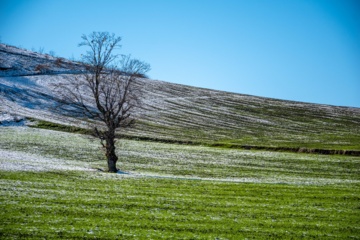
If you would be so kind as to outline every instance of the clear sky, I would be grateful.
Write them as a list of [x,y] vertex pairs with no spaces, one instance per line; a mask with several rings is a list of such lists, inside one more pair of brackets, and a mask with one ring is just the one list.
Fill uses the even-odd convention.
[[107,31],[122,37],[122,53],[130,53],[135,57],[150,63],[152,68],[148,75],[154,79],[207,88],[274,98],[344,106],[360,107],[360,0],[113,0],[0,0],[0,32],[1,42],[29,49],[45,48],[45,52],[53,51],[59,56],[69,58],[78,58],[86,49],[76,46],[81,40],[81,35],[96,31]]

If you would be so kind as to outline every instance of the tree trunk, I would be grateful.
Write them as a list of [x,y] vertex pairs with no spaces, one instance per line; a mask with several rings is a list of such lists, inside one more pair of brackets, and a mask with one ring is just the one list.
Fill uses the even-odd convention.
[[107,163],[108,161],[108,172],[116,173],[118,170],[116,166],[116,159],[118,157],[114,156],[116,157],[115,159],[113,158],[108,158]]
[[119,170],[116,167],[116,165],[118,158],[116,155],[115,150],[115,139],[113,138],[108,138],[110,139],[106,139],[106,154],[108,166],[108,171],[111,172],[115,173]]

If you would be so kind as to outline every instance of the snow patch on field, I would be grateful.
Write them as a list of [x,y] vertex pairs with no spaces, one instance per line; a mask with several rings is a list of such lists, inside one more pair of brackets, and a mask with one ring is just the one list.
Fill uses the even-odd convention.
[[16,115],[12,115],[7,113],[1,113],[0,111],[0,127],[2,127],[7,126],[5,127],[12,126],[25,126],[26,124],[26,119],[22,117]]
[[81,166],[73,161],[67,161],[62,159],[45,157],[40,155],[22,152],[5,150],[0,149],[0,170],[13,171],[42,171],[65,170],[71,170],[88,171],[92,169]]

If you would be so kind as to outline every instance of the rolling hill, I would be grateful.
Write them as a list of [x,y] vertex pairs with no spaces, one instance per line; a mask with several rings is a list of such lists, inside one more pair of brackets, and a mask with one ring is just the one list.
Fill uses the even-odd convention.
[[[333,154],[360,155],[360,109],[279,100],[193,87],[147,79],[136,79],[143,90],[142,105],[134,114],[137,119],[136,127],[118,132],[125,138],[116,143],[121,171],[116,174],[109,174],[102,170],[105,165],[104,154],[97,139],[73,132],[86,133],[86,120],[69,117],[51,110],[58,100],[51,83],[74,77],[82,71],[81,64],[0,44],[0,201],[2,208],[0,216],[0,239],[89,239],[284,239],[323,238],[340,239],[359,238],[360,194],[360,156],[305,154],[286,152],[274,152],[276,150]],[[38,127],[1,127],[14,125]],[[260,149],[255,151],[228,148]]]
[[[360,108],[355,108],[324,105],[275,99],[240,94],[193,87],[161,81],[142,78],[135,83],[141,85],[144,93],[142,97],[143,106],[134,113],[137,119],[135,128],[123,130],[122,135],[130,138],[193,144],[201,144],[222,147],[301,151],[325,153],[341,153],[358,155],[360,150]],[[40,121],[39,127],[44,121],[56,124],[86,128],[85,121],[53,113],[50,109],[58,99],[52,91],[51,84],[81,73],[81,64],[64,59],[36,53],[6,45],[0,43],[0,94],[2,123],[9,122],[16,115],[20,119],[28,119]]]

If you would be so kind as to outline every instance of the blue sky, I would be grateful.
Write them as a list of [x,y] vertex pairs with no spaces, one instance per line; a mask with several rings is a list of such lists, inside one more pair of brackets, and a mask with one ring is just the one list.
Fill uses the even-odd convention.
[[0,0],[0,36],[2,42],[29,49],[43,47],[45,52],[54,51],[58,56],[77,58],[87,50],[76,45],[81,41],[81,35],[96,31],[107,31],[123,37],[121,52],[132,55],[151,64],[152,70],[148,73],[151,78],[188,85],[267,97],[334,105],[360,107],[360,1],[356,0],[162,0],[97,0]]

